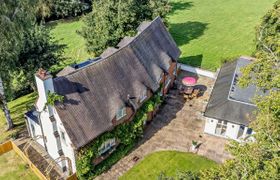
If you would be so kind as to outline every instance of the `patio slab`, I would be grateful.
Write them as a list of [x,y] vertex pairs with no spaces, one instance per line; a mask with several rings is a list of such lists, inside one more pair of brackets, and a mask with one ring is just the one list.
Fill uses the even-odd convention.
[[[158,114],[145,130],[143,139],[139,142],[135,149],[129,154],[116,163],[111,169],[97,177],[96,179],[116,179],[142,160],[145,156],[153,152],[167,150],[173,150],[187,152],[192,152],[191,150],[192,140],[198,141],[201,145],[196,153],[220,163],[223,162],[231,156],[225,150],[225,146],[228,142],[228,140],[210,135],[208,135],[203,132],[205,120],[203,114],[205,108],[214,83],[213,79],[208,78],[185,72],[182,72],[178,78],[179,82],[184,76],[194,76],[198,78],[198,82],[197,84],[207,88],[204,94],[200,98],[187,101],[184,99],[183,95],[179,94],[179,90],[171,90],[166,100],[166,102],[162,107]],[[133,159],[135,156],[140,157],[138,161],[134,163]]]

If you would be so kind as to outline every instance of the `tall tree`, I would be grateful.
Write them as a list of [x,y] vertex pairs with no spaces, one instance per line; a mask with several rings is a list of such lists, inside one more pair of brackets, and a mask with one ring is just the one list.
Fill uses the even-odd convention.
[[260,90],[268,93],[268,95],[263,97],[256,97],[255,100],[258,110],[256,120],[251,123],[251,126],[256,133],[254,142],[242,143],[232,142],[228,149],[233,154],[234,159],[228,161],[223,165],[215,169],[204,171],[201,176],[201,179],[280,179],[280,90],[279,92],[280,86],[280,1],[278,0],[275,4],[273,10],[269,11],[265,17],[257,32],[257,43],[256,60],[251,64],[242,70],[243,75],[240,81],[240,86],[246,86],[250,84],[255,84]]
[[[16,68],[13,74],[13,80],[11,84],[12,87],[21,87],[15,82],[19,79],[22,81],[18,81],[26,87],[30,87],[35,91],[34,73],[40,68],[49,69],[54,65],[59,63],[63,59],[61,54],[63,50],[64,45],[58,45],[50,36],[49,31],[50,30],[36,24],[29,32],[29,33],[24,36],[24,45],[20,52],[18,57],[19,59],[16,64]],[[24,88],[22,87],[20,90]]]
[[60,60],[59,56],[61,51],[60,46],[57,46],[51,39],[47,30],[36,22],[36,8],[38,4],[38,0],[3,0],[0,4],[0,23],[1,27],[0,34],[0,73],[1,85],[4,85],[4,91],[1,92],[0,105],[4,112],[7,120],[8,128],[9,129],[13,128],[13,124],[9,114],[9,110],[7,104],[7,99],[11,99],[15,85],[21,92],[23,88],[33,85],[33,74],[39,67],[48,68]]
[[4,92],[10,86],[2,86],[8,83],[10,79],[9,73],[15,69],[18,58],[20,51],[23,46],[23,38],[26,31],[28,29],[33,25],[34,18],[32,11],[29,7],[29,3],[33,3],[26,0],[3,0],[0,4],[0,24],[1,28],[0,33],[0,72],[1,86],[2,88],[0,98],[0,105],[3,110],[4,111],[8,126],[8,130],[13,127],[13,123],[11,119],[6,99]]
[[0,107],[3,111],[6,119],[7,125],[7,129],[9,130],[13,128],[14,126],[14,124],[11,118],[9,109],[8,108],[6,98],[4,92],[4,87],[3,82],[0,76]]
[[125,36],[131,36],[135,34],[136,29],[142,21],[151,20],[155,17],[159,15],[164,18],[169,10],[168,0],[125,0],[127,1],[119,0],[94,0],[92,6],[92,12],[86,16],[85,21],[86,26],[79,33],[86,39],[88,51],[96,55],[100,55],[108,46],[115,46],[119,41],[119,40]]

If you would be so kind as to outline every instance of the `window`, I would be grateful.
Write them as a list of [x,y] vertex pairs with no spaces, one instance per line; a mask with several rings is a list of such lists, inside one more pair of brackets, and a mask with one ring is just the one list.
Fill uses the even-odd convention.
[[66,144],[65,132],[61,131],[61,138],[64,144],[65,143]]
[[228,122],[219,120],[217,126],[216,127],[215,134],[224,136],[226,132],[227,127],[227,123]]
[[116,119],[119,120],[125,116],[126,116],[126,107],[123,107],[119,109],[116,116]]
[[160,83],[162,79],[163,75],[163,72],[157,80],[159,84]]
[[176,76],[177,74],[177,68],[174,68],[173,75]]
[[35,128],[33,124],[31,124],[31,126],[32,136],[35,137],[36,136],[35,132]]
[[140,98],[140,103],[142,103],[147,97],[147,87],[141,94],[139,100]]
[[171,82],[171,78],[168,76],[166,80],[165,90],[167,88],[168,88]]
[[103,143],[99,149],[98,148],[99,155],[101,155],[105,153],[110,150],[110,149],[116,145],[115,138],[111,138],[113,139],[109,139]]

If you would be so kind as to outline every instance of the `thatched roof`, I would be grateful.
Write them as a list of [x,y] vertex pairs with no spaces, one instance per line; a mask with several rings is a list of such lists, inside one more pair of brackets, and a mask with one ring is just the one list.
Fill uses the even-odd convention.
[[105,58],[112,55],[114,53],[118,51],[119,50],[113,47],[109,47],[99,56],[104,59]]
[[121,40],[117,46],[119,48],[121,48],[127,45],[133,41],[134,39],[134,37],[129,37],[127,36],[125,37]]
[[59,94],[65,96],[64,107],[57,106],[56,109],[67,132],[74,146],[77,148],[83,147],[101,134],[113,127],[112,120],[115,116],[119,108],[128,104],[128,96],[133,97],[139,97],[142,92],[147,88],[155,92],[159,88],[159,84],[155,80],[162,70],[166,70],[169,61],[178,59],[180,52],[170,35],[164,26],[160,18],[157,18],[144,30],[135,37],[133,41],[114,52],[99,61],[94,62],[71,73],[54,79],[55,91]]
[[[251,97],[255,95],[256,91],[252,91],[252,87],[247,87],[249,88],[242,89],[236,84],[234,87],[236,93],[233,97],[232,93],[233,89],[232,89],[237,70],[246,65],[250,63],[250,60],[245,58],[240,58],[240,59],[224,64],[221,69],[217,78],[207,106],[204,114],[207,117],[214,118],[220,120],[225,120],[230,122],[247,126],[250,122],[250,118],[254,118],[253,110],[256,110],[256,106],[247,102],[249,102]],[[247,94],[247,98],[248,99],[244,100],[245,94]],[[233,98],[238,96],[240,99]]]
[[70,66],[66,66],[65,68],[56,74],[56,76],[64,76],[73,72],[75,72],[75,68],[74,68]]

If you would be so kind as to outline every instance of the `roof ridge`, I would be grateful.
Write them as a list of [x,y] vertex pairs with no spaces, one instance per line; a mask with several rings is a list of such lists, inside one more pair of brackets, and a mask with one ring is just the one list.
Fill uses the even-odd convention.
[[[146,31],[147,31],[147,29],[153,25],[153,23],[159,20],[161,20],[160,16],[157,16],[154,20],[150,21],[149,27],[148,25],[143,31],[142,31],[138,34],[132,37],[135,38],[130,42],[124,46],[120,48],[113,47],[117,49],[117,51],[112,53],[112,54],[108,56],[105,58],[101,58],[101,59],[89,64],[89,65],[83,67],[76,70],[75,71],[68,74],[64,76],[56,77],[55,80],[56,78],[67,77],[68,75],[72,75],[82,70],[97,64],[106,60],[107,60],[111,59],[109,58],[116,54],[122,50],[126,48],[134,42]],[[106,51],[105,49],[104,51]]]

